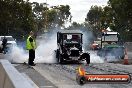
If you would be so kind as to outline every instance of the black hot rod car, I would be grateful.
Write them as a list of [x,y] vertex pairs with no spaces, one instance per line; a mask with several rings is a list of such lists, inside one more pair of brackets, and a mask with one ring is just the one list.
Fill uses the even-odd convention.
[[58,49],[56,51],[56,56],[58,63],[65,63],[67,61],[78,61],[78,62],[86,60],[87,64],[91,63],[90,62],[90,54],[88,53],[83,52],[82,47],[83,42],[82,41],[83,37],[82,39],[83,34],[79,31],[75,30],[77,31],[73,30],[63,30],[63,32],[57,32],[57,43]]

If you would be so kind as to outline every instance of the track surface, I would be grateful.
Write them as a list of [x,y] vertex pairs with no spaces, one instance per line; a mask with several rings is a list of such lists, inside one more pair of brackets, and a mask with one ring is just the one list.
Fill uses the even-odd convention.
[[[30,66],[30,69],[27,65],[21,64],[14,64],[14,65],[20,73],[24,73],[31,78],[34,82],[39,88],[132,88],[132,82],[131,82],[128,84],[86,84],[82,86],[78,85],[76,81],[76,73],[75,69],[82,64],[75,64],[71,63],[69,64],[62,65],[58,64],[38,64],[35,66],[31,68]],[[132,52],[128,52],[128,57],[131,64],[129,65],[125,65],[121,64],[124,62],[113,64],[115,63],[91,63],[89,66],[81,65],[85,68],[88,73],[93,74],[130,74],[132,78]],[[0,59],[5,59],[5,56],[2,54],[0,54]],[[90,53],[95,53],[96,51],[92,52]]]
[[[69,64],[65,65],[55,64],[38,64],[32,68],[28,68],[27,66],[20,64],[16,66],[15,67],[21,72],[23,72],[27,74],[40,88],[50,88],[48,87],[54,88],[58,87],[59,88],[132,88],[132,82],[131,82],[128,84],[86,84],[82,86],[78,85],[76,81],[76,73],[75,69],[79,66],[81,65],[79,64]],[[83,65],[82,66],[86,69],[88,73],[93,74],[128,74],[132,75],[132,65],[112,64],[114,63],[100,63],[98,64],[90,64],[89,66]],[[33,74],[36,73],[38,74]],[[44,77],[44,82],[43,80]],[[26,69],[28,70],[25,70]],[[42,77],[39,77],[40,76]]]

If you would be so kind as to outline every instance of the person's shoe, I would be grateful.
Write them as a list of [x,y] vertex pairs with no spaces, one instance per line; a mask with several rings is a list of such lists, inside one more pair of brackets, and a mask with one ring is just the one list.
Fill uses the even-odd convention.
[[35,66],[37,64],[33,64],[30,66]]

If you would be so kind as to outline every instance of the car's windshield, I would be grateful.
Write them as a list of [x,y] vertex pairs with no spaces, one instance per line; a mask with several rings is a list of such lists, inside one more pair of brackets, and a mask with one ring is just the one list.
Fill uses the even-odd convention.
[[[8,41],[14,41],[13,37],[5,37],[7,40]],[[5,38],[3,37],[1,37],[1,41]]]
[[104,50],[120,50],[118,51],[123,50],[125,49],[122,47],[104,47]]
[[118,35],[114,34],[106,34],[102,35],[102,41],[118,41],[119,39],[118,40]]
[[62,42],[67,43],[81,43],[81,34],[65,34],[63,39],[64,41]]

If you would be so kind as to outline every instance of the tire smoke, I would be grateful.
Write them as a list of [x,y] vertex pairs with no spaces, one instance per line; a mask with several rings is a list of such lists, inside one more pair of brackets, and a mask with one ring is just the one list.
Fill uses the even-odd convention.
[[[37,49],[35,51],[35,58],[34,62],[37,63],[56,63],[55,51],[57,48],[57,32],[60,30],[56,29],[53,29],[55,30],[51,30],[50,32],[43,34],[40,36],[37,37],[41,37],[36,39],[37,45]],[[13,63],[22,63],[26,62],[27,64],[28,60],[28,51],[23,49],[23,48],[17,46],[13,46],[11,50],[11,52],[9,56],[8,54],[8,58],[12,58],[9,60]],[[101,59],[101,58],[97,56],[97,54],[92,52],[92,54],[89,49],[89,44],[91,43],[91,39],[95,36],[92,35],[92,32],[85,30],[82,31],[81,29],[82,33],[83,33],[83,48],[85,52],[88,51],[90,53],[91,63],[103,63],[103,59]]]
[[84,52],[86,52],[90,53],[90,63],[104,63],[104,59],[98,56],[97,57],[97,52],[95,51],[90,50],[90,46],[93,40],[94,40],[94,36],[92,32],[90,30],[86,29],[82,29],[79,31],[82,31],[83,35],[83,48]]
[[[37,63],[56,63],[55,52],[54,50],[58,49],[57,48],[56,36],[56,32],[52,33],[47,33],[42,35],[41,37],[43,38],[35,40],[37,41],[37,49],[35,51],[35,57],[34,62]],[[6,55],[6,59],[7,57],[10,62],[11,60],[11,63],[24,63],[24,62],[28,63],[28,57],[29,59],[28,50],[25,49],[25,51],[22,47],[18,46],[14,46],[10,48],[12,49],[11,50],[10,54]],[[24,46],[27,44],[23,45]]]
[[48,33],[47,35],[43,35],[42,38],[43,39],[37,40],[38,44],[38,46],[36,50],[36,57],[35,62],[38,63],[56,63],[55,52],[55,51],[57,48],[57,41],[56,32],[51,32],[53,33]]

